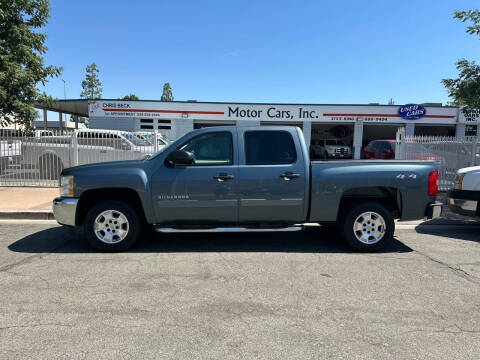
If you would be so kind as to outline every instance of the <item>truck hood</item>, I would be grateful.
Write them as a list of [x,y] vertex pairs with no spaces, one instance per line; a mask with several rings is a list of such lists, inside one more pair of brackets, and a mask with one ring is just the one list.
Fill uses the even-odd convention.
[[103,171],[107,172],[113,169],[140,167],[138,166],[143,163],[143,160],[125,160],[123,161],[117,161],[96,163],[88,164],[67,168],[62,171],[62,175],[69,175],[77,172],[92,171],[98,172]]
[[461,174],[469,172],[480,172],[480,166],[474,166],[472,167],[468,167],[459,169],[457,172],[459,174]]

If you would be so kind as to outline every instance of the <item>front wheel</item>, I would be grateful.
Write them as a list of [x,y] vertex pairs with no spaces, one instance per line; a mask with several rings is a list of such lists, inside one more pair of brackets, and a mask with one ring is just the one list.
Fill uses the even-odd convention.
[[392,241],[395,228],[395,224],[391,212],[379,203],[369,202],[367,203],[362,203],[349,210],[343,220],[342,227],[344,237],[348,244],[356,249],[363,251],[377,251],[385,247],[388,243]]
[[143,222],[135,210],[128,204],[124,202],[113,200],[106,200],[94,205],[88,212],[84,224],[85,235],[90,245],[96,249],[103,251],[117,252],[127,250],[137,242],[141,235]]

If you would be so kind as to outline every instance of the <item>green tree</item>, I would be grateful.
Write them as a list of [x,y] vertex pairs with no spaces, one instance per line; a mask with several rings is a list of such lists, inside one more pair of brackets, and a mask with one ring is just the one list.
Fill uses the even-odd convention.
[[[454,104],[464,106],[463,112],[467,112],[474,108],[480,108],[480,66],[473,61],[469,61],[465,59],[461,59],[456,62],[456,67],[459,73],[458,79],[443,79],[442,82],[446,88],[451,99]],[[454,18],[458,19],[463,22],[468,22],[471,24],[467,28],[466,32],[475,35],[480,35],[480,14],[479,10],[469,10],[467,11],[455,11]]]
[[53,99],[37,89],[37,84],[45,85],[48,78],[59,76],[63,68],[50,65],[46,66],[42,55],[48,50],[44,43],[47,37],[41,30],[47,23],[50,8],[48,0],[0,0],[0,125],[7,125],[15,122],[24,124],[27,128],[31,126],[31,122],[38,116],[34,106],[35,102],[53,101]]
[[99,71],[98,67],[94,61],[92,64],[86,67],[86,73],[85,80],[82,81],[82,86],[83,90],[80,95],[81,98],[90,99],[100,99],[102,95],[102,85],[98,76]]
[[136,95],[132,93],[132,94],[125,95],[122,99],[121,97],[121,100],[139,100],[139,99]]
[[161,97],[161,101],[173,101],[174,99],[171,87],[169,83],[168,82],[164,84],[163,88],[163,92]]

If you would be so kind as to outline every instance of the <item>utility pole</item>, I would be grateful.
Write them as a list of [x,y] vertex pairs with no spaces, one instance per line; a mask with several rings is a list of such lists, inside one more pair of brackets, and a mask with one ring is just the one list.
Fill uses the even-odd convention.
[[[66,82],[63,78],[62,80],[64,87],[64,100],[66,100]],[[64,113],[64,122],[66,125],[66,113]]]

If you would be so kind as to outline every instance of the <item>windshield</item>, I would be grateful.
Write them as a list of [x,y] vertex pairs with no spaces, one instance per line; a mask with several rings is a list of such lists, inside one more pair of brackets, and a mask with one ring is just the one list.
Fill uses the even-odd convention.
[[153,146],[146,140],[141,138],[136,135],[126,133],[122,133],[122,135],[134,145],[137,146]]

